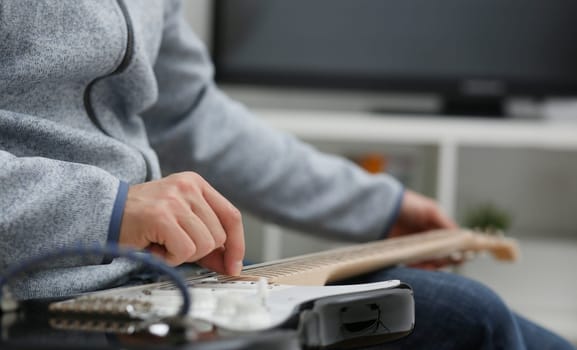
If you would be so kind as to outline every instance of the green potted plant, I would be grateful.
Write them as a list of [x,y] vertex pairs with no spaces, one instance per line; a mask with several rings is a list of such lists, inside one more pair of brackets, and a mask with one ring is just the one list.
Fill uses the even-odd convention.
[[493,203],[482,203],[467,211],[464,220],[464,226],[476,230],[480,230],[489,233],[497,234],[505,232],[510,228],[512,220],[511,214],[504,209],[499,207]]

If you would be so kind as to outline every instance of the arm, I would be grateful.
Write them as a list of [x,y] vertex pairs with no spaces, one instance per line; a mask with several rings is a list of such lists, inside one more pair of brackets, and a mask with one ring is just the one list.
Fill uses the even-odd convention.
[[[238,273],[244,252],[244,243],[238,210],[211,188],[205,181],[195,174],[182,174],[128,188],[128,184],[119,180],[122,174],[106,172],[106,165],[123,160],[112,152],[100,157],[102,150],[89,142],[79,143],[81,137],[91,138],[89,134],[67,137],[66,128],[55,128],[54,123],[30,116],[0,109],[0,216],[0,270],[38,254],[58,248],[79,245],[101,245],[110,242],[142,249],[147,248],[165,257],[168,262],[176,265],[184,261],[196,261],[219,272]],[[54,285],[53,280],[60,280],[66,286],[71,284],[58,276],[64,268],[93,267],[112,261],[98,256],[88,256],[62,259],[43,264],[43,274],[35,276],[36,282],[44,277],[42,285]],[[211,229],[212,235],[200,231],[196,219],[201,218]],[[38,284],[23,284],[19,289],[30,295],[38,294],[32,291]],[[229,233],[226,240],[213,229],[217,224]],[[87,154],[91,154],[95,163],[101,162],[103,167],[85,164]],[[120,271],[118,264],[109,268],[109,278]],[[87,286],[83,277],[84,286],[73,290],[88,290],[97,283]],[[68,161],[59,160],[60,155]]]
[[266,219],[299,229],[361,241],[383,237],[396,216],[402,193],[401,185],[388,175],[371,176],[346,160],[321,153],[291,136],[272,129],[256,118],[241,105],[231,100],[218,90],[212,79],[212,68],[204,48],[191,32],[180,14],[178,2],[171,2],[167,11],[163,40],[155,68],[160,94],[158,103],[143,115],[152,145],[158,153],[163,170],[167,173],[194,170],[200,174],[219,191],[236,204],[257,214]]
[[[122,187],[127,186],[108,173],[96,167],[38,157],[17,157],[5,151],[0,151],[0,187],[2,195],[0,197],[0,269],[46,250],[77,244],[104,244],[108,239],[115,240],[120,228],[120,215],[115,220],[111,220],[114,209],[122,213],[123,194]],[[102,257],[86,257],[82,258],[71,258],[53,263],[45,267],[66,266],[76,266],[102,263]],[[4,148],[4,144],[0,142],[0,148]]]
[[458,228],[456,223],[444,214],[435,201],[407,189],[404,194],[398,217],[392,226],[388,236],[394,237],[417,233],[429,230],[445,228],[450,229]]

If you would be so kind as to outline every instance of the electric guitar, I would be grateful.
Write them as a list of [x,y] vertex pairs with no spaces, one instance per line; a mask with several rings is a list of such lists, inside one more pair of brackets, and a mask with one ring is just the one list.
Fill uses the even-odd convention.
[[[296,316],[304,306],[322,298],[352,295],[356,293],[399,290],[407,287],[401,282],[396,280],[365,284],[324,286],[330,282],[334,282],[389,266],[400,264],[408,264],[448,256],[455,253],[489,251],[499,260],[508,261],[516,260],[519,254],[516,242],[512,239],[464,230],[437,230],[424,233],[354,245],[245,267],[239,277],[223,276],[212,273],[187,278],[187,282],[192,301],[192,306],[189,315],[197,323],[197,327],[217,327],[222,330],[237,332],[249,332],[277,328]],[[87,294],[80,297],[51,304],[50,309],[53,313],[106,315],[115,314],[134,319],[146,319],[168,317],[176,313],[181,303],[179,293],[170,282],[119,288]],[[395,325],[400,329],[411,327],[414,320],[409,317]]]

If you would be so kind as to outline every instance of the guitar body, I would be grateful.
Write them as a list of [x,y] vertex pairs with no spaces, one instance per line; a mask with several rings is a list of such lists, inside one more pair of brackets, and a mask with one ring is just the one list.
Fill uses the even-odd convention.
[[[229,337],[250,337],[280,329],[296,329],[300,344],[313,347],[344,346],[352,342],[357,346],[364,341],[370,343],[398,338],[411,332],[415,323],[413,295],[410,287],[397,280],[357,285],[325,286],[325,284],[400,263],[410,263],[447,256],[456,253],[489,250],[499,260],[516,260],[518,253],[515,242],[509,239],[485,235],[463,230],[441,230],[357,245],[245,267],[241,275],[236,277],[211,274],[189,277],[187,281],[192,302],[188,317],[175,323],[173,317],[181,305],[181,297],[171,283],[160,283],[102,291],[50,304],[51,328],[63,330],[90,330],[127,334],[153,333],[160,338],[174,334],[173,329],[180,329],[186,341],[211,338],[218,339]],[[114,319],[112,323],[97,320]]]
[[198,332],[182,328],[169,323],[171,329],[169,335],[158,335],[145,327],[165,326],[165,324],[151,324],[147,322],[113,318],[85,317],[73,317],[69,315],[49,314],[46,303],[37,301],[24,305],[18,313],[0,314],[1,324],[0,349],[34,350],[128,350],[132,349],[145,350],[296,350],[303,349],[296,329],[280,329],[231,335],[224,335],[217,332]]
[[[186,321],[172,317],[180,307],[181,295],[168,283],[158,283],[134,287],[120,288],[93,293],[75,299],[43,304],[51,312],[39,312],[38,304],[27,306],[33,312],[17,314],[20,320],[4,331],[11,336],[1,340],[0,345],[22,349],[82,349],[86,348],[95,349],[258,349],[293,350],[306,348],[345,348],[379,344],[407,336],[414,327],[414,302],[411,287],[396,280],[365,284],[334,286],[297,286],[263,283],[259,281],[219,281],[218,277],[201,277],[189,282],[193,306]],[[38,337],[42,338],[41,344],[35,341]],[[74,346],[66,347],[68,341]]]
[[[224,331],[241,333],[268,330],[281,327],[298,317],[300,311],[316,301],[328,297],[343,297],[362,293],[379,291],[384,294],[397,289],[412,297],[412,292],[409,287],[397,280],[363,284],[330,286],[300,286],[263,283],[259,281],[221,281],[216,277],[200,277],[189,282],[192,305],[189,315],[198,329],[209,329],[215,326]],[[177,313],[181,303],[180,293],[169,284],[157,283],[141,286],[115,289],[93,293],[77,299],[68,300],[52,304],[50,310],[56,313],[79,314],[103,314],[115,312],[124,317],[145,320],[152,317],[160,319],[169,317]],[[391,330],[395,332],[412,328],[413,319],[405,317],[402,322]],[[112,311],[114,307],[126,308],[129,304],[131,311],[121,315],[121,310]],[[407,312],[413,315],[413,309],[409,308]],[[98,309],[91,309],[93,305],[98,305]]]

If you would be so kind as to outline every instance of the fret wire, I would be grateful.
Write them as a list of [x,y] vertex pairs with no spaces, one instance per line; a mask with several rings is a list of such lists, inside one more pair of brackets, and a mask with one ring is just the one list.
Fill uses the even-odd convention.
[[[267,278],[274,278],[308,271],[332,265],[336,263],[346,263],[357,260],[363,260],[368,257],[385,253],[389,251],[401,249],[410,249],[416,240],[420,243],[429,242],[438,242],[444,238],[453,240],[459,235],[449,232],[434,232],[430,233],[412,235],[404,237],[378,241],[330,250],[293,258],[289,258],[284,261],[265,263],[262,265],[253,267],[249,266],[242,270],[245,275],[252,275]],[[240,278],[232,276],[222,276],[214,274],[221,281],[229,281]],[[199,276],[194,276],[186,280],[192,283]]]
[[302,272],[312,269],[318,268],[338,262],[343,262],[353,260],[363,260],[369,255],[382,254],[383,252],[392,248],[410,248],[410,243],[418,240],[422,242],[437,241],[441,238],[452,238],[456,237],[454,233],[435,233],[403,237],[402,239],[397,239],[386,241],[371,242],[363,245],[344,248],[345,252],[339,251],[330,251],[317,253],[315,256],[303,257],[301,261],[289,261],[256,268],[250,272],[254,275],[275,277]]

